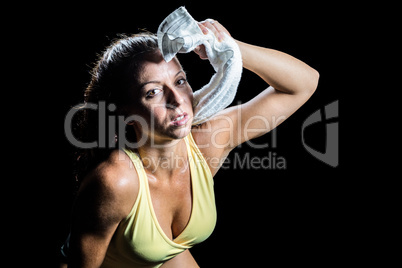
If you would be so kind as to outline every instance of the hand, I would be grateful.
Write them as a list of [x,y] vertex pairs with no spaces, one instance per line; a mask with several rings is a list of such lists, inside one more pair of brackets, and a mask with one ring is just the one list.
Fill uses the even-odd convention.
[[[221,25],[218,21],[210,19],[206,20],[198,23],[199,26],[202,31],[205,35],[208,34],[208,30],[213,32],[216,37],[217,37],[218,41],[218,42],[222,42],[226,36],[222,33],[226,33],[229,36],[231,36],[227,29]],[[198,54],[201,59],[208,59],[205,49],[204,45],[197,46],[194,50],[195,53]]]

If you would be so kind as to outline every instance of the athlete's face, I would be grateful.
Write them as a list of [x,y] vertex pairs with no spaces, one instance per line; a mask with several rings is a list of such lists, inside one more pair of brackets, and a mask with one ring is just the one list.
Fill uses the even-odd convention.
[[191,88],[187,81],[185,73],[176,57],[168,63],[162,58],[160,51],[146,55],[139,71],[138,82],[138,87],[136,87],[134,100],[132,110],[138,120],[133,120],[137,135],[137,139],[141,139],[142,135],[148,138],[152,138],[156,142],[168,139],[180,139],[188,135],[191,130],[191,125],[193,117],[193,106],[192,108],[193,93]]

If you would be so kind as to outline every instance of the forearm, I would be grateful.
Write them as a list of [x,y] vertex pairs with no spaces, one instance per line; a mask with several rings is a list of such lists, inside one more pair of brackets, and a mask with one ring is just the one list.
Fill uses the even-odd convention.
[[315,90],[317,86],[319,75],[317,71],[301,61],[285,53],[275,50],[252,45],[236,40],[242,54],[243,67],[255,73],[275,89],[285,93],[292,94],[308,93]]

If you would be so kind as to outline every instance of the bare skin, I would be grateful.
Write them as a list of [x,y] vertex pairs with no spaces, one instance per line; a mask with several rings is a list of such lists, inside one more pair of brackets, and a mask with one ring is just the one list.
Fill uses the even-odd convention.
[[[247,103],[226,109],[207,122],[194,128],[191,127],[192,111],[192,92],[178,59],[166,63],[160,53],[153,54],[146,60],[140,81],[143,85],[137,96],[138,101],[132,111],[147,120],[155,119],[154,128],[148,128],[133,122],[138,137],[144,137],[145,143],[138,150],[146,170],[153,207],[159,224],[170,239],[177,237],[185,228],[191,215],[192,197],[190,171],[188,167],[186,146],[183,139],[191,132],[214,176],[220,168],[215,159],[223,159],[239,144],[267,133],[286,119],[308,100],[315,90],[318,82],[318,73],[306,64],[284,53],[275,50],[254,46],[237,41],[242,54],[244,67],[257,74],[271,86]],[[136,200],[138,192],[138,176],[124,152],[116,150],[85,179],[80,189],[75,206],[71,242],[71,262],[68,267],[101,267],[108,245],[118,225],[129,213]],[[187,250],[161,265],[164,268],[199,267],[190,252]],[[231,34],[218,22],[205,21],[199,24],[203,31],[207,28],[213,31],[218,38],[223,38],[222,33]],[[194,51],[202,58],[206,58],[205,51],[201,46]],[[166,162],[166,168],[156,168],[161,158]],[[184,118],[179,124],[175,119],[183,114]],[[254,116],[260,116],[267,120],[252,120]],[[257,130],[252,132],[245,131],[246,128]]]

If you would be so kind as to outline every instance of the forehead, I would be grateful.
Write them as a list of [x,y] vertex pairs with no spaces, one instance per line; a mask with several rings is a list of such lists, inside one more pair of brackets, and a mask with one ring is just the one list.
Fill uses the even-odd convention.
[[175,56],[168,64],[164,59],[159,51],[157,53],[153,53],[146,56],[144,58],[139,75],[139,82],[142,83],[155,80],[156,81],[172,76],[173,76],[183,68]]

